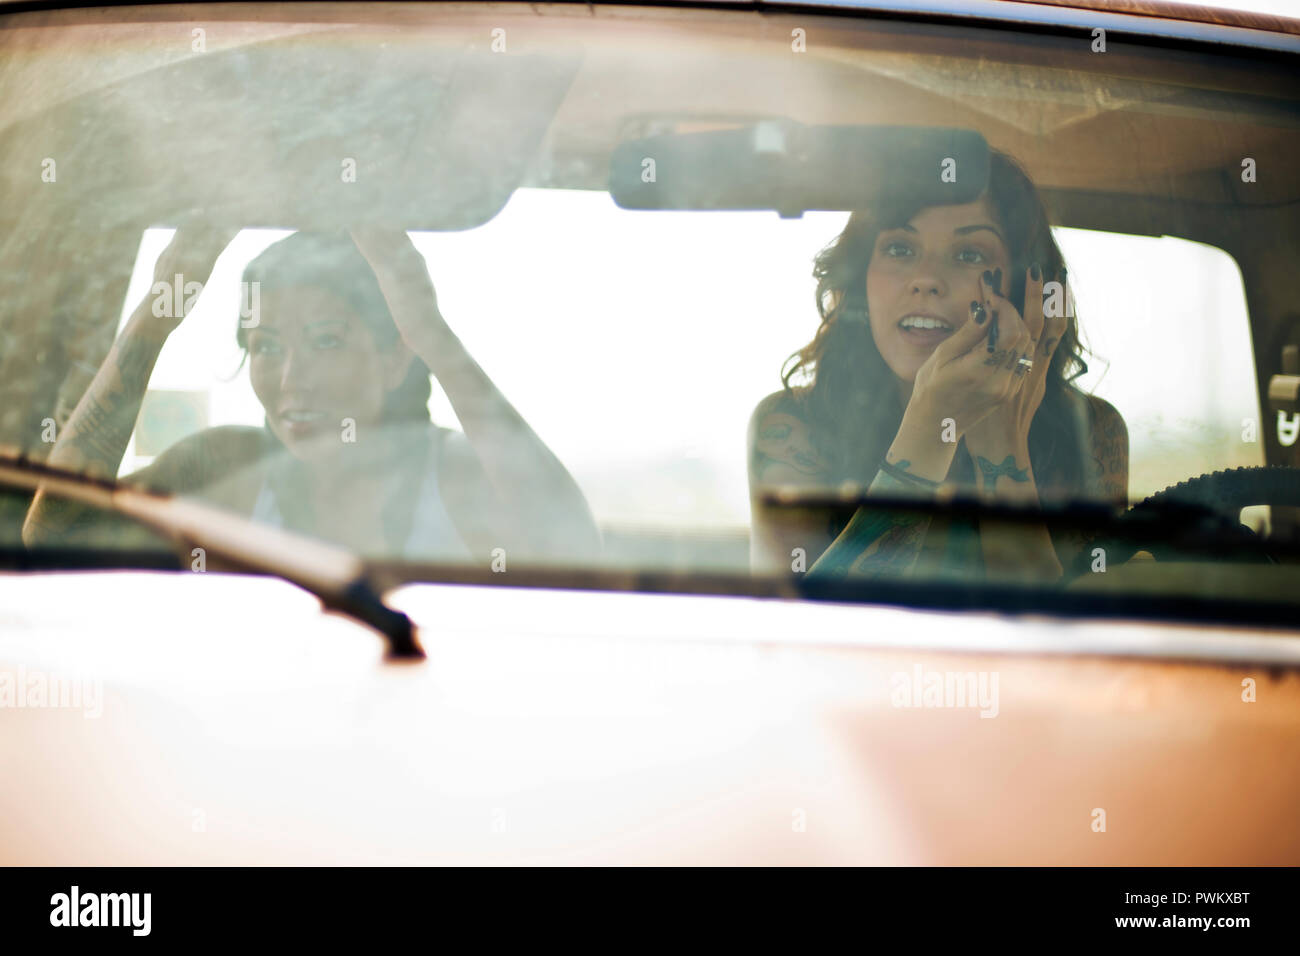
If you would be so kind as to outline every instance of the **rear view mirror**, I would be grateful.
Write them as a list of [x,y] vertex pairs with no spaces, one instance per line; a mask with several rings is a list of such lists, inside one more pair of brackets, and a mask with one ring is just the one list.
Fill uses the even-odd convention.
[[750,126],[714,131],[660,135],[623,142],[612,153],[609,190],[616,204],[631,210],[775,210],[783,216],[796,217],[809,210],[851,210],[861,208],[884,196],[931,202],[957,203],[975,201],[985,190],[989,172],[989,147],[980,132],[954,128],[877,126],[807,126],[783,120],[766,120]]

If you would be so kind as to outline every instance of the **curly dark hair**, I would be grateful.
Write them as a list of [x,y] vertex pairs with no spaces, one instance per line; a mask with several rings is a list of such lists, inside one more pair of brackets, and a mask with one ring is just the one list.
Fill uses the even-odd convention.
[[[868,319],[865,287],[867,270],[879,233],[886,229],[902,227],[928,205],[915,200],[882,200],[869,209],[853,212],[844,230],[815,258],[816,304],[822,322],[812,342],[786,359],[781,376],[787,396],[793,399],[810,428],[813,444],[830,467],[833,481],[871,482],[899,428],[904,411],[893,375],[875,344]],[[1072,381],[1087,371],[1075,317],[1071,317],[1049,367],[1044,398],[1029,431],[1029,454],[1039,486],[1081,491],[1085,474],[1078,422],[1071,399],[1083,394]],[[1044,204],[1027,175],[1008,154],[992,151],[987,198],[1005,234],[1012,260],[1009,276],[1023,276],[1030,264],[1037,261],[1047,277],[1057,277],[1065,262],[1052,236]],[[975,477],[967,455],[958,455],[958,479],[972,482]],[[1023,314],[1024,284],[1012,281],[1008,297]],[[790,385],[797,373],[808,382],[800,386]]]

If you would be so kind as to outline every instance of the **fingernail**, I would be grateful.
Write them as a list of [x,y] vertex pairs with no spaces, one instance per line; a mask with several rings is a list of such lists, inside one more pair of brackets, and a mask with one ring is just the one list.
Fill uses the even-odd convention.
[[970,304],[970,310],[973,318],[977,325],[982,325],[984,321],[984,313],[977,301],[972,300]]
[[992,286],[993,282],[993,273],[989,270],[985,270],[982,276],[983,280],[987,285]]
[[1030,268],[1030,276],[1033,281],[1039,281],[1041,277],[1041,271],[1038,263],[1034,262]]
[[1001,294],[1000,290],[1002,277],[1002,271],[999,267],[994,273],[993,278],[993,288],[995,292],[1000,295]]

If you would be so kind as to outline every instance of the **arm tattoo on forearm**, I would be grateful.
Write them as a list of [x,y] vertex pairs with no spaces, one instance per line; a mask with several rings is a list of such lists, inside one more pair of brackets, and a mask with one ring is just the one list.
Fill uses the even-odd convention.
[[[115,345],[74,412],[50,455],[50,464],[99,477],[115,478],[135,424],[161,343],[128,333]],[[95,509],[42,492],[35,497],[25,522],[24,539],[33,542],[55,542],[81,531],[98,520]]]
[[808,575],[820,578],[843,578],[848,576],[874,578],[905,576],[916,561],[931,520],[930,516],[905,513],[885,512],[864,507],[859,509],[843,532],[809,570]]
[[[859,508],[843,531],[807,573],[822,578],[841,578],[847,576],[872,578],[899,577],[909,574],[918,557],[931,522],[931,516],[901,511],[883,511],[865,506]],[[884,461],[869,490],[877,492],[905,491],[914,495],[919,486],[932,490],[940,484],[909,472],[910,461],[904,459],[892,464]]]
[[115,477],[135,425],[159,349],[157,344],[128,334],[117,345],[106,361],[106,369],[112,368],[108,378],[102,382],[98,375],[66,427],[69,433],[62,449],[57,446],[51,457],[53,463],[106,477]]
[[1029,480],[1028,467],[1021,469],[1016,467],[1014,456],[1010,455],[1006,456],[1001,464],[994,464],[983,456],[977,455],[977,463],[983,478],[983,487],[985,491],[995,491],[998,477],[1007,476],[1017,482],[1025,482]]

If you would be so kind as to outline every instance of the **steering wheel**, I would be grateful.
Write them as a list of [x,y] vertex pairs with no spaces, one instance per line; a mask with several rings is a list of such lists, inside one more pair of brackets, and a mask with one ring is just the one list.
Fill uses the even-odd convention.
[[1240,510],[1251,505],[1300,507],[1300,468],[1287,466],[1242,467],[1208,473],[1168,487],[1128,509],[1105,536],[1089,542],[1064,573],[1059,582],[1063,586],[1090,570],[1093,547],[1104,546],[1108,562],[1123,563],[1139,551],[1148,551],[1159,560],[1175,560],[1195,550],[1196,539],[1209,530],[1250,543],[1254,560],[1272,562],[1256,533],[1240,523]]

